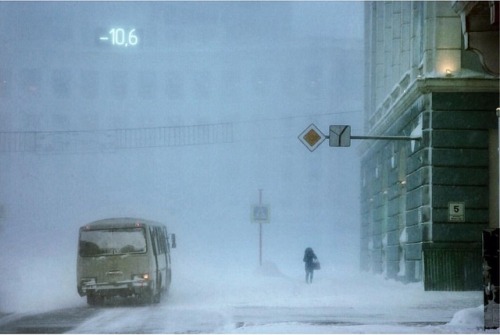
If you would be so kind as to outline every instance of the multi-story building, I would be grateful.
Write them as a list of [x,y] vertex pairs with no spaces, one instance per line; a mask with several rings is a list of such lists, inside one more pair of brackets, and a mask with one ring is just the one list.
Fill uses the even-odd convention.
[[[339,99],[359,100],[353,84],[347,84],[341,79],[352,62],[362,62],[362,47],[360,39],[350,44],[321,36],[300,36],[292,3],[199,3],[179,2],[113,3],[79,2],[67,3],[51,2],[25,3],[7,2],[0,4],[0,41],[4,47],[0,57],[0,131],[9,132],[115,129],[202,124],[246,120],[248,116],[264,118],[272,111],[275,116],[288,116],[310,110],[317,114],[331,111]],[[31,150],[29,139],[22,143],[20,138],[6,134],[0,144],[6,150],[17,147],[21,150]],[[360,78],[363,72],[357,68],[355,75]],[[348,59],[342,56],[347,52],[352,56]],[[224,135],[232,130],[223,129]]]
[[363,269],[406,281],[423,281],[426,290],[473,290],[482,288],[481,238],[483,229],[498,227],[498,124],[496,109],[499,105],[499,2],[403,1],[399,2],[371,2],[365,4],[365,60],[365,133],[372,135],[392,135],[405,136],[411,139],[394,141],[387,140],[365,141],[362,146],[361,195],[362,218],[361,229],[361,265]]

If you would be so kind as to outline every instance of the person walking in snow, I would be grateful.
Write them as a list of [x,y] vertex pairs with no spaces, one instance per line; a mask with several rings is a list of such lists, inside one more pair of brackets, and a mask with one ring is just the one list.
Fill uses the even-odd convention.
[[313,277],[313,273],[316,268],[316,265],[318,260],[312,248],[309,247],[305,249],[305,251],[303,261],[305,262],[306,282],[307,283],[312,283]]

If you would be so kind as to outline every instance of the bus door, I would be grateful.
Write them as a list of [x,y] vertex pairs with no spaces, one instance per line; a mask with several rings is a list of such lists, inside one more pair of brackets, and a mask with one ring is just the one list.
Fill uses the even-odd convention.
[[150,235],[152,244],[152,248],[154,260],[154,276],[156,283],[156,285],[158,292],[161,288],[161,284],[160,271],[158,259],[158,253],[159,253],[157,241],[156,227],[150,227]]

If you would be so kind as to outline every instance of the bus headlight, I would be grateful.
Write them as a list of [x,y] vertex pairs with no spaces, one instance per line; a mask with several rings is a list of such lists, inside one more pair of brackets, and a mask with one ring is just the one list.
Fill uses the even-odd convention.
[[133,275],[132,279],[135,281],[148,281],[149,279],[149,273],[145,273],[143,274]]

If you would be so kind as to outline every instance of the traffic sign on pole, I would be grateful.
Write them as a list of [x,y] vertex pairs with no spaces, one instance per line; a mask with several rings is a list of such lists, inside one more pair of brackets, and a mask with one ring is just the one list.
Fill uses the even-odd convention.
[[268,205],[264,205],[260,204],[258,205],[254,205],[252,208],[252,221],[256,223],[269,223],[270,221],[270,209]]
[[324,140],[328,138],[331,147],[349,147],[351,144],[351,139],[387,140],[395,141],[397,140],[408,141],[412,141],[416,140],[419,141],[423,138],[420,136],[415,137],[409,136],[382,136],[378,135],[362,136],[355,136],[351,135],[351,126],[347,125],[330,125],[328,136],[323,134],[313,123],[299,135],[299,139],[312,153]]
[[329,130],[329,143],[330,147],[349,147],[351,144],[351,126],[347,125],[330,125]]
[[312,124],[304,130],[299,136],[299,139],[311,152],[315,150],[326,138],[326,136],[313,124]]
[[270,206],[262,204],[262,194],[263,190],[259,188],[259,204],[252,206],[252,211],[251,213],[252,221],[259,224],[259,263],[261,267],[262,265],[262,229],[263,231],[262,224],[270,222]]

